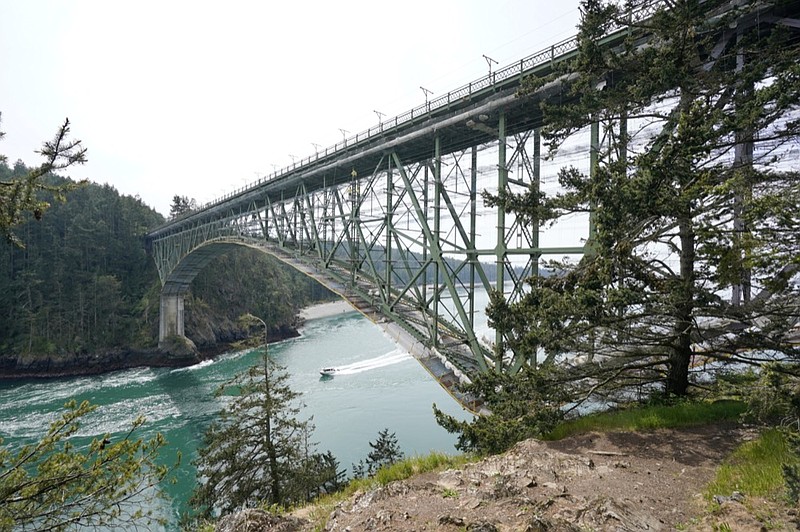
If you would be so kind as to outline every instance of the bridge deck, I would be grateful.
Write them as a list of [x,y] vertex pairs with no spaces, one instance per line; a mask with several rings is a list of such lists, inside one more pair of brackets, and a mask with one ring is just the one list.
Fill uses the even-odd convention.
[[[383,123],[157,228],[147,236],[163,283],[160,340],[170,334],[183,335],[182,299],[195,275],[210,259],[240,244],[255,247],[275,256],[332,289],[407,348],[451,394],[457,379],[488,371],[518,371],[527,364],[537,364],[535,353],[505,349],[515,340],[496,330],[493,345],[488,347],[476,334],[476,289],[497,290],[509,302],[526,296],[525,279],[539,275],[542,257],[581,255],[595,230],[590,213],[576,221],[582,226],[547,240],[546,225],[500,205],[481,205],[481,192],[549,193],[555,181],[541,144],[542,102],[568,103],[571,74],[556,69],[576,54],[577,39],[572,37]],[[556,162],[562,167],[573,166],[592,175],[603,164],[601,123],[590,116],[588,122],[574,137],[586,137],[578,163],[568,157]],[[630,37],[634,47],[648,43],[646,24],[634,29],[611,27],[598,44],[613,50]],[[758,5],[758,10],[783,24],[800,27],[800,22],[784,18],[797,12],[799,1],[780,11],[768,4]],[[518,94],[521,83],[528,76],[543,76],[557,71],[560,75],[532,92]],[[663,0],[644,1],[628,20],[640,22],[664,5]],[[731,38],[727,30],[715,30],[722,46]],[[469,398],[457,398],[461,404],[469,408]]]
[[[214,200],[191,213],[168,222],[151,233],[151,238],[172,232],[199,216],[208,216],[250,201],[255,196],[268,196],[274,201],[279,199],[282,192],[301,185],[310,190],[345,183],[351,180],[353,170],[360,176],[372,173],[384,154],[394,150],[404,162],[415,163],[432,157],[431,138],[435,135],[440,139],[442,154],[497,140],[497,132],[480,121],[480,116],[493,117],[501,108],[505,116],[507,135],[514,135],[542,125],[542,115],[539,105],[540,100],[559,85],[522,98],[517,94],[522,81],[529,76],[543,77],[553,72],[556,67],[575,56],[578,44],[577,35],[552,45],[410,110],[299,161],[251,184]],[[647,18],[661,6],[662,0],[652,0],[631,14],[631,20],[639,21]],[[628,36],[627,28],[610,28],[609,33],[603,40],[604,46],[615,46]]]

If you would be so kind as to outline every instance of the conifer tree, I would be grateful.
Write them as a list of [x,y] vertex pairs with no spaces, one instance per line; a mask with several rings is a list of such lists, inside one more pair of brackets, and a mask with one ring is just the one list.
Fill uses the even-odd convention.
[[343,488],[346,483],[346,472],[340,468],[340,464],[331,451],[323,453],[311,453],[303,461],[295,480],[298,486],[302,491],[302,497],[298,495],[297,499],[311,500],[323,494],[336,492]]
[[369,442],[369,446],[373,449],[368,454],[365,462],[367,470],[367,474],[370,476],[374,475],[380,467],[391,465],[403,458],[403,452],[401,451],[395,432],[389,433],[389,428],[379,431],[378,437],[375,442]]
[[176,218],[183,214],[193,211],[197,208],[197,204],[194,198],[190,199],[186,196],[174,195],[170,207],[169,218],[172,219]]
[[[10,180],[0,180],[0,232],[9,241],[19,246],[24,245],[13,231],[13,227],[21,223],[25,213],[31,213],[38,221],[51,205],[39,196],[44,191],[51,193],[56,200],[64,202],[66,193],[83,183],[67,183],[57,186],[50,185],[44,182],[43,178],[52,172],[86,162],[86,150],[81,144],[81,140],[69,139],[70,123],[67,118],[52,140],[44,142],[43,147],[39,152],[44,159],[44,164]],[[6,163],[6,157],[0,154],[0,163]],[[5,134],[0,130],[0,141]]]
[[[522,194],[503,192],[486,198],[527,220],[548,224],[575,213],[591,213],[594,228],[581,261],[551,263],[559,275],[531,280],[531,290],[521,301],[510,304],[495,294],[488,316],[518,354],[544,350],[548,365],[565,359],[581,361],[568,379],[584,397],[617,388],[649,390],[657,383],[667,395],[685,395],[689,390],[691,357],[700,350],[705,359],[760,364],[769,352],[797,360],[799,351],[787,341],[800,315],[798,287],[791,280],[800,267],[800,209],[800,181],[790,147],[800,135],[800,68],[800,38],[797,31],[779,24],[781,4],[688,0],[661,3],[584,0],[576,58],[549,78],[528,80],[522,92],[535,92],[547,82],[562,83],[562,93],[542,103],[544,137],[555,151],[569,137],[598,123],[597,162],[588,172],[571,167],[559,171],[560,192],[548,195],[534,189]],[[613,47],[602,40],[609,30],[630,25],[626,37]],[[638,9],[655,9],[637,23]]]
[[73,400],[65,405],[66,412],[50,425],[47,434],[38,441],[13,451],[6,447],[0,447],[0,530],[62,530],[83,527],[134,527],[158,522],[151,512],[143,510],[155,496],[155,488],[166,478],[173,468],[157,463],[158,452],[166,443],[159,433],[148,441],[132,438],[134,433],[144,422],[143,417],[134,421],[129,432],[121,435],[106,434],[92,439],[87,445],[76,445],[72,439],[79,430],[81,419],[97,408],[85,401],[79,405]]
[[526,367],[517,374],[490,372],[478,375],[474,381],[461,387],[462,391],[482,398],[483,404],[489,413],[475,417],[470,421],[460,420],[443,412],[433,405],[436,422],[449,432],[459,435],[455,447],[461,451],[486,455],[504,452],[516,443],[525,439],[541,436],[551,430],[563,419],[565,412],[564,407],[569,400],[566,390],[555,382],[554,368],[537,368]]
[[[86,445],[78,445],[72,438],[78,433],[82,419],[97,408],[85,401],[79,404],[73,400],[65,405],[66,412],[50,425],[46,434],[39,440],[15,450],[0,443],[0,530],[15,529],[56,530],[94,527],[116,528],[120,526],[137,527],[159,521],[150,512],[142,510],[155,495],[157,486],[167,478],[172,468],[157,463],[159,450],[166,444],[161,433],[146,441],[132,437],[145,421],[142,417],[136,419],[127,433],[120,435],[107,434],[94,438]],[[64,194],[82,184],[63,179],[54,183],[51,172],[85,162],[85,150],[79,140],[69,140],[69,123],[67,119],[52,141],[45,142],[41,151],[46,161],[40,166],[29,170],[19,161],[9,176],[5,156],[0,155],[0,233],[12,244],[11,251],[18,251],[25,246],[13,230],[20,225],[27,214],[39,221],[50,205],[43,195],[60,202],[65,200]],[[23,288],[30,288],[31,280],[22,275]]]
[[[224,514],[242,507],[250,507],[262,504],[287,506],[301,500],[318,491],[317,487],[330,482],[330,478],[322,478],[320,467],[311,475],[308,464],[317,461],[316,455],[307,451],[307,437],[311,429],[309,422],[298,420],[299,408],[297,401],[299,394],[291,390],[286,383],[288,375],[264,353],[259,364],[238,375],[217,390],[217,396],[230,401],[219,415],[219,419],[209,426],[197,462],[199,482],[191,501],[192,505],[207,516],[217,512]],[[309,484],[312,477],[315,485]]]

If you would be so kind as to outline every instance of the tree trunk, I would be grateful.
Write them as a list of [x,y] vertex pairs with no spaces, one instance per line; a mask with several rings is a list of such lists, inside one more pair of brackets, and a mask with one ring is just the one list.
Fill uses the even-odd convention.
[[265,345],[265,351],[263,355],[265,394],[264,400],[268,402],[266,410],[266,415],[264,435],[264,441],[267,451],[269,471],[270,471],[271,493],[271,504],[283,504],[280,486],[280,476],[277,452],[271,433],[272,401],[270,386],[269,362],[266,352],[266,343]]
[[666,395],[686,396],[688,389],[688,373],[692,354],[691,343],[691,334],[693,323],[692,317],[694,304],[694,283],[695,237],[691,221],[690,209],[687,205],[679,219],[679,235],[681,247],[680,256],[680,271],[679,284],[677,288],[674,339],[668,362],[668,372],[666,382]]

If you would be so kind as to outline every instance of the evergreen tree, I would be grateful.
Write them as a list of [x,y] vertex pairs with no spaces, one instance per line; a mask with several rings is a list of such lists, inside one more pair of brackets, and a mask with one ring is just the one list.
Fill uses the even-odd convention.
[[333,493],[342,489],[346,483],[346,472],[340,468],[340,464],[330,450],[323,453],[313,453],[304,458],[295,479],[298,488],[302,489],[302,494],[298,493],[296,499],[310,501],[323,494]]
[[[118,437],[107,434],[100,438],[93,438],[86,447],[78,446],[73,439],[80,427],[80,420],[96,408],[85,401],[79,405],[73,400],[64,405],[67,411],[52,424],[40,440],[15,451],[0,444],[0,529],[59,530],[82,527],[117,527],[121,524],[135,527],[153,522],[151,513],[140,510],[154,495],[155,489],[169,474],[170,468],[157,464],[158,451],[166,444],[159,433],[149,441],[131,438],[144,421],[141,417],[134,421],[129,432]],[[12,244],[6,247],[0,258],[9,260],[4,270],[10,277],[13,289],[27,297],[23,315],[34,328],[35,305],[41,305],[42,280],[29,270],[15,273],[14,255],[23,252],[22,242],[13,231],[22,221],[26,213],[39,221],[50,204],[38,195],[43,192],[62,202],[65,191],[77,189],[77,184],[67,181],[48,183],[47,179],[55,179],[49,172],[85,162],[85,150],[78,141],[68,141],[69,124],[67,120],[52,142],[46,142],[41,152],[47,161],[40,167],[30,171],[19,161],[11,172],[4,157],[0,155],[0,230]],[[61,302],[63,286],[58,283],[48,296]],[[112,277],[101,283],[112,291],[118,290],[118,285]],[[30,250],[24,250],[23,263],[37,258]],[[8,309],[13,314],[19,302],[12,299]],[[57,315],[52,318],[56,328],[60,321]],[[32,333],[27,344],[30,350],[34,337]],[[9,298],[8,290],[3,290],[3,298]],[[48,313],[48,336],[50,318]]]
[[191,201],[187,196],[174,195],[170,208],[169,217],[171,219],[175,218],[185,213],[193,211],[197,208],[196,200],[192,197]]
[[[229,402],[219,415],[219,419],[209,426],[196,463],[200,482],[191,500],[193,506],[208,516],[216,512],[227,513],[244,506],[254,506],[262,503],[287,506],[291,503],[306,499],[308,494],[317,492],[317,487],[329,482],[331,478],[320,478],[318,469],[313,475],[309,473],[308,462],[317,460],[306,445],[310,426],[308,422],[298,420],[297,394],[286,385],[287,373],[264,353],[260,364],[238,375],[217,390],[217,396],[226,396]],[[313,476],[316,485],[308,484]],[[230,390],[234,397],[225,395]]]
[[321,459],[321,473],[319,477],[321,481],[320,485],[324,493],[333,493],[344,488],[347,482],[346,471],[340,468],[340,464],[331,451],[327,451],[320,455]]
[[150,513],[142,511],[156,495],[155,487],[165,479],[172,469],[157,463],[158,451],[166,444],[160,433],[148,441],[132,438],[133,433],[145,422],[143,418],[136,419],[128,433],[117,436],[108,434],[92,439],[86,447],[76,445],[73,439],[80,427],[80,420],[96,408],[87,402],[79,404],[72,400],[66,406],[66,412],[51,425],[46,435],[37,442],[13,451],[6,447],[0,447],[0,530],[20,529],[61,530],[82,527],[110,527],[146,525],[155,520]]
[[[186,322],[187,334],[198,347],[214,342],[217,337],[224,335],[225,331],[240,325],[239,316],[249,311],[262,318],[268,326],[270,338],[284,338],[295,324],[299,308],[311,300],[311,285],[317,282],[259,250],[241,248],[213,260],[200,272],[192,283],[190,296],[186,300]],[[260,325],[250,331],[256,335],[264,335]],[[217,313],[213,321],[208,316],[214,309]],[[216,334],[208,329],[209,324],[217,329]]]
[[472,383],[461,387],[462,391],[482,398],[489,413],[477,416],[472,421],[463,421],[446,414],[433,405],[436,422],[448,432],[458,434],[456,448],[462,451],[484,455],[504,452],[516,443],[529,438],[540,437],[551,430],[563,419],[565,412],[564,407],[569,399],[569,393],[558,381],[555,374],[556,368],[536,369],[528,367],[516,374],[489,372],[478,376]]
[[351,467],[354,479],[364,478],[368,476],[368,472],[366,464],[364,463],[364,459],[360,459],[358,463],[351,464]]
[[[0,241],[0,347],[5,354],[31,353],[37,355],[93,351],[123,346],[144,347],[154,345],[157,335],[159,282],[154,262],[147,254],[142,240],[147,230],[163,222],[163,218],[137,198],[121,195],[110,185],[87,184],[69,193],[69,202],[54,204],[43,219],[37,222],[31,215],[14,230],[25,243],[25,249]],[[64,187],[75,183],[51,174],[41,181],[49,187]],[[46,191],[39,195],[43,201],[53,201],[51,193]],[[27,173],[29,169],[20,164],[15,172]]]
[[365,462],[368,476],[372,476],[382,467],[391,465],[403,458],[403,453],[400,449],[398,441],[395,432],[389,433],[389,429],[385,428],[379,432],[376,442],[369,442],[369,446],[373,449],[368,454]]
[[[14,172],[10,179],[0,179],[0,232],[8,240],[19,246],[23,243],[11,229],[21,223],[25,214],[30,212],[36,220],[40,220],[51,204],[39,196],[40,192],[47,191],[58,201],[64,202],[66,192],[75,188],[75,184],[68,183],[57,186],[48,185],[43,180],[49,173],[86,162],[86,149],[81,146],[81,141],[69,139],[69,120],[67,119],[52,140],[44,143],[40,153],[46,161],[41,166],[22,173]],[[5,165],[7,157],[0,155],[0,164]],[[0,141],[5,134],[0,130]]]
[[[800,132],[798,117],[800,97],[800,41],[794,31],[771,23],[764,4],[685,0],[662,4],[644,23],[636,23],[630,12],[652,3],[585,0],[583,6],[576,59],[549,78],[528,80],[523,91],[534,92],[550,81],[563,83],[562,93],[542,104],[545,137],[554,151],[573,134],[599,122],[602,135],[597,144],[597,161],[588,174],[573,167],[560,170],[561,192],[549,196],[535,189],[521,195],[502,191],[488,203],[499,203],[526,220],[550,223],[578,212],[591,212],[595,230],[589,237],[588,252],[578,263],[556,262],[551,265],[561,275],[531,280],[531,290],[521,301],[511,304],[494,294],[489,310],[490,322],[507,337],[509,348],[532,357],[542,348],[548,365],[568,358],[578,363],[570,379],[582,397],[618,388],[647,387],[659,382],[668,396],[688,393],[690,362],[699,345],[707,358],[759,365],[765,349],[797,360],[798,350],[787,338],[800,315],[798,285],[789,281],[799,269],[800,183],[797,172],[783,160]],[[626,38],[613,49],[601,41],[607,30],[627,25],[633,20]]]

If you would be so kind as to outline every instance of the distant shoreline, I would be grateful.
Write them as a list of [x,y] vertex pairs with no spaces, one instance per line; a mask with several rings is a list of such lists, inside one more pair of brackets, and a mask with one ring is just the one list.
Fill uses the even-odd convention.
[[[96,375],[139,367],[187,367],[212,358],[234,348],[234,342],[225,342],[221,341],[209,346],[201,346],[198,353],[188,356],[170,356],[153,347],[148,349],[119,348],[103,350],[91,353],[67,353],[44,355],[20,354],[0,355],[0,381],[61,378]],[[300,310],[299,315],[301,322],[358,312],[344,300],[329,302],[311,305]],[[293,328],[277,334],[272,333],[270,343],[277,342],[298,336],[298,331]]]
[[300,318],[304,321],[325,318],[357,311],[347,302],[342,300],[335,301],[317,304],[306,307],[301,310],[299,314]]

